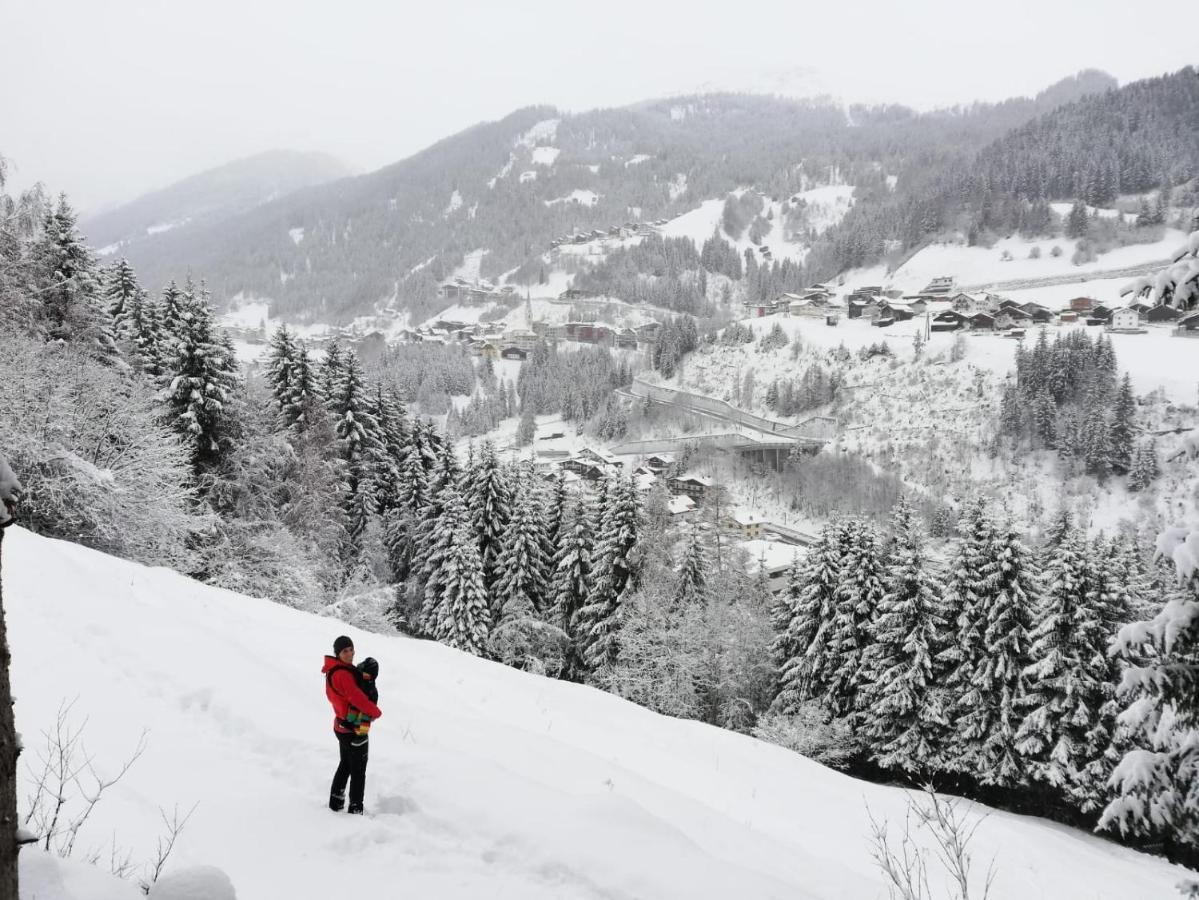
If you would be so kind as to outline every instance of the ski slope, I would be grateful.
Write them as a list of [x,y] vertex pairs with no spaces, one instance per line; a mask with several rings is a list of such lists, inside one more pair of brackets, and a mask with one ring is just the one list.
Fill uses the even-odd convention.
[[[867,808],[897,824],[904,813],[904,792],[850,779],[777,747],[701,724],[662,717],[603,693],[514,671],[428,642],[352,631],[338,622],[199,584],[171,571],[143,567],[13,527],[4,543],[4,570],[17,722],[31,757],[65,697],[88,722],[83,740],[103,771],[119,766],[147,728],[148,751],[99,807],[79,841],[83,852],[114,840],[141,861],[153,853],[160,807],[196,808],[166,871],[213,865],[229,875],[241,900],[318,900],[348,890],[369,897],[698,900],[702,898],[877,900],[887,893],[869,858]],[[978,871],[996,856],[995,900],[1110,900],[1169,896],[1185,871],[1083,833],[1037,819],[994,812],[977,832]],[[382,718],[373,730],[366,819],[332,813],[324,806],[336,753],[320,664],[334,637],[344,631],[354,635],[359,655],[379,658]]]

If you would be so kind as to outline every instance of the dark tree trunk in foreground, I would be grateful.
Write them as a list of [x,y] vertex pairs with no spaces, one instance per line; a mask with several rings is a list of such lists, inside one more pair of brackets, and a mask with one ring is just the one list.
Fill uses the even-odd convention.
[[[18,862],[16,782],[17,759],[19,751],[15,726],[10,678],[10,657],[3,601],[2,547],[5,531],[0,527],[0,898],[18,898]],[[0,508],[0,518],[4,514]]]

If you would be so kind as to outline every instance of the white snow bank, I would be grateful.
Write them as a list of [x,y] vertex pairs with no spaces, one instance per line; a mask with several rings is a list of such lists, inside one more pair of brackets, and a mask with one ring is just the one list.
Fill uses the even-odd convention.
[[21,850],[19,860],[19,888],[21,900],[144,900],[145,896],[134,882],[121,879],[94,865],[79,860],[63,860],[34,846],[28,846]]
[[237,900],[236,891],[228,876],[222,870],[209,866],[199,866],[164,876],[157,881],[148,895],[153,900]]
[[531,160],[534,165],[552,166],[561,152],[559,148],[548,146],[540,146],[533,149]]
[[568,195],[550,200],[544,201],[545,205],[550,206],[566,203],[578,203],[584,205],[593,206],[599,202],[600,195],[593,191],[584,189],[575,189]]
[[305,228],[303,227],[290,228],[288,232],[290,238],[295,245],[299,245],[303,240],[305,235]]
[[[352,888],[375,897],[541,898],[749,898],[875,900],[887,891],[869,860],[867,809],[898,824],[905,812],[905,792],[850,779],[780,748],[702,724],[657,715],[597,690],[528,675],[424,641],[367,634],[319,617],[199,584],[173,572],[139,566],[14,528],[5,542],[5,575],[18,729],[30,736],[51,725],[62,697],[79,695],[74,709],[87,717],[87,748],[101,765],[123,760],[143,726],[149,730],[147,752],[98,807],[81,842],[106,845],[115,830],[120,844],[148,856],[159,830],[157,807],[199,803],[171,858],[170,872],[210,863],[229,873],[242,900],[324,897]],[[1084,833],[1029,817],[993,812],[976,832],[977,869],[996,856],[995,900],[1077,897],[1100,900],[1169,895],[1185,871]],[[373,730],[366,819],[332,814],[324,804],[337,753],[319,665],[334,636],[343,631],[380,662],[381,719]],[[48,639],[57,660],[50,673],[43,663]]]

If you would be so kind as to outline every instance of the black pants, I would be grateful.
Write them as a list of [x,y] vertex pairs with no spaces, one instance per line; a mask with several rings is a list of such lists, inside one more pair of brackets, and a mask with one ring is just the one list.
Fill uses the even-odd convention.
[[336,736],[339,743],[340,761],[332,782],[331,795],[343,795],[349,781],[349,800],[351,805],[361,805],[363,801],[369,745],[369,736],[361,736],[337,732]]

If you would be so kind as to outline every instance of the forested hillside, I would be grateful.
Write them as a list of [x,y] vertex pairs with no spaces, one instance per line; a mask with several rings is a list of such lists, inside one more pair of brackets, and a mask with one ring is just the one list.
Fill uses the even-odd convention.
[[1096,93],[1042,114],[995,138],[978,152],[963,153],[941,148],[923,158],[890,194],[875,189],[869,196],[859,186],[857,203],[840,224],[824,234],[814,248],[808,267],[812,280],[826,279],[845,269],[878,261],[890,250],[898,256],[939,232],[956,231],[969,235],[972,243],[1019,230],[1033,236],[1051,233],[1054,224],[1046,201],[1076,199],[1095,206],[1109,206],[1121,194],[1166,190],[1176,206],[1194,205],[1199,199],[1193,181],[1199,170],[1199,74],[1190,66],[1176,73]]
[[[514,271],[514,281],[537,279],[540,257],[554,238],[570,232],[675,216],[746,186],[777,199],[821,183],[855,184],[859,216],[869,221],[871,209],[888,209],[896,197],[921,197],[937,190],[949,173],[968,173],[971,157],[986,144],[1060,104],[1115,86],[1110,76],[1090,71],[1055,86],[1037,97],[920,115],[902,107],[842,107],[831,102],[734,95],[680,97],[567,116],[547,107],[524,108],[499,121],[478,125],[380,171],[292,194],[231,219],[163,232],[126,252],[151,287],[178,271],[205,271],[217,303],[241,292],[272,298],[275,313],[291,318],[348,319],[389,298],[419,315],[432,311],[435,282],[456,269],[466,253],[484,248],[479,271],[487,278]],[[856,259],[881,251],[882,237],[863,239],[853,227],[830,236],[816,259],[827,267],[847,256]],[[904,205],[901,218],[886,216],[887,231],[906,243],[927,233],[942,217],[913,213]],[[846,242],[863,245],[849,255],[839,249]]]
[[262,204],[304,188],[346,177],[351,172],[342,162],[326,154],[285,151],[270,151],[229,163],[189,177],[115,208],[83,219],[84,228],[96,246],[102,248],[119,243],[125,253],[133,245],[175,228],[194,226],[239,214]]

